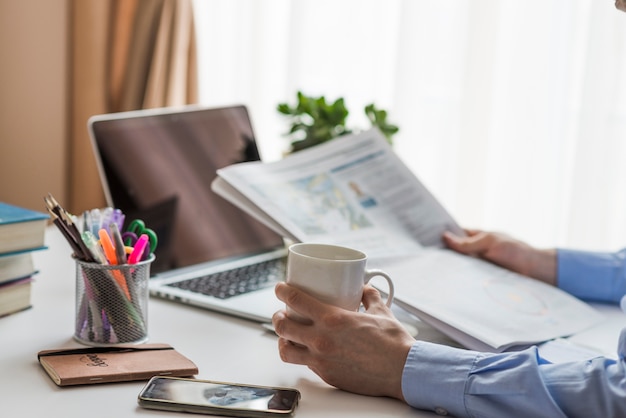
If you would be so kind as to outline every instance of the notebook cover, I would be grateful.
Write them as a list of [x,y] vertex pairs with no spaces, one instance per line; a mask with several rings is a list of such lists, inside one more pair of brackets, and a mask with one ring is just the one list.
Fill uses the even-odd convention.
[[167,344],[143,344],[141,345],[121,345],[113,347],[96,347],[49,350],[39,351],[38,356],[39,362],[51,378],[57,385],[64,386],[142,380],[146,380],[156,375],[181,377],[192,376],[198,373],[197,365]]

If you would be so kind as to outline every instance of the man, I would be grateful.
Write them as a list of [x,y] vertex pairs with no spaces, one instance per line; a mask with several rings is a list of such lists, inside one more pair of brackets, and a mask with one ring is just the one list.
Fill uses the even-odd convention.
[[[289,319],[285,311],[277,312],[272,320],[279,338],[279,350],[282,359],[287,362],[306,365],[328,383],[339,388],[360,394],[395,397],[417,408],[464,417],[626,417],[626,329],[620,336],[617,361],[600,357],[586,362],[559,364],[550,364],[540,358],[535,347],[520,352],[497,354],[470,351],[414,340],[383,303],[377,289],[367,286],[363,298],[365,312],[350,312],[325,304],[289,285],[282,283],[276,286],[276,295],[294,310],[313,321],[311,325],[304,325]],[[559,286],[577,296],[616,303],[626,292],[626,249],[616,253],[593,253],[563,250],[540,250],[505,235],[478,231],[467,231],[467,238],[444,234],[444,240],[450,248],[465,254],[480,257],[510,269]]]
[[[366,285],[363,297],[364,312],[350,312],[321,302],[301,291],[284,283],[276,285],[276,295],[296,312],[311,319],[312,323],[306,325],[290,319],[285,311],[278,311],[272,319],[279,338],[279,352],[284,361],[307,366],[329,384],[348,391],[368,395],[393,397],[404,401],[414,407],[464,417],[626,417],[626,329],[622,330],[619,340],[617,361],[601,357],[587,361],[553,365],[540,358],[535,347],[520,352],[496,354],[475,352],[414,340],[383,303],[377,290]],[[537,249],[505,235],[480,231],[467,231],[466,238],[445,234],[443,238],[448,247],[463,254],[479,257],[509,269],[559,287],[582,299],[626,304],[626,249],[615,253],[596,253],[556,249],[546,250]],[[626,12],[626,0],[616,0],[615,7]]]

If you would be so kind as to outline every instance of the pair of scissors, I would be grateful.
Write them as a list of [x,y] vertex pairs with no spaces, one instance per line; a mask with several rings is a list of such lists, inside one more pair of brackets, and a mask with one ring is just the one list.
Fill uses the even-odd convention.
[[155,250],[157,246],[158,241],[156,233],[151,229],[146,227],[144,221],[140,219],[136,219],[131,222],[126,230],[122,235],[122,239],[125,246],[134,246],[141,235],[144,234],[148,236],[149,242],[149,251],[148,255],[152,254]]

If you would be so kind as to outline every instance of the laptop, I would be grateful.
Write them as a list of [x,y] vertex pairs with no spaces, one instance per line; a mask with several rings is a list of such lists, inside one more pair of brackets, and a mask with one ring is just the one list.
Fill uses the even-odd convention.
[[151,267],[150,294],[156,296],[260,322],[270,322],[272,314],[284,306],[274,295],[274,284],[284,278],[286,251],[283,238],[213,192],[210,187],[218,169],[231,164],[260,159],[249,114],[244,105],[215,108],[190,106],[133,111],[93,116],[88,120],[88,129],[108,206],[123,210],[127,223],[134,219],[141,219],[159,235],[155,261]]

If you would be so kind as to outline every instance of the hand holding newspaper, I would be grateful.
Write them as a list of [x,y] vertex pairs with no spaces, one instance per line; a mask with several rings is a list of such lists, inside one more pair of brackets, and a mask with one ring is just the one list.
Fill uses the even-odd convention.
[[601,316],[588,305],[557,289],[540,282],[508,271],[478,259],[457,254],[443,248],[441,236],[446,229],[460,235],[464,232],[443,207],[398,157],[378,130],[373,129],[356,135],[345,136],[297,153],[272,163],[253,162],[233,165],[220,170],[212,186],[214,191],[285,237],[296,242],[319,242],[353,247],[368,254],[372,267],[386,269],[396,282],[396,303],[467,347],[485,351],[501,351],[516,346],[525,346],[578,332],[598,322]]

